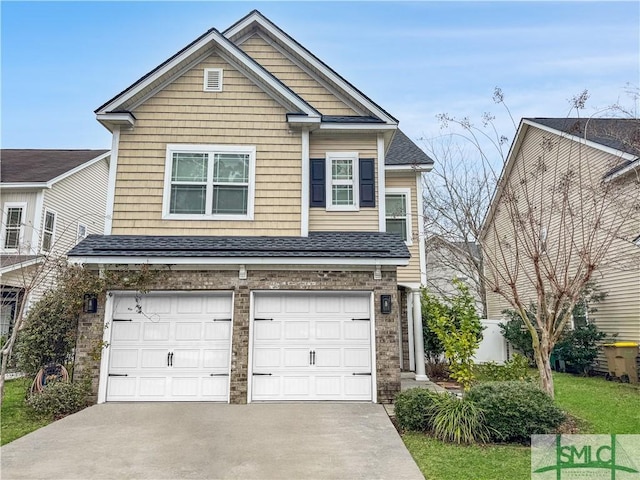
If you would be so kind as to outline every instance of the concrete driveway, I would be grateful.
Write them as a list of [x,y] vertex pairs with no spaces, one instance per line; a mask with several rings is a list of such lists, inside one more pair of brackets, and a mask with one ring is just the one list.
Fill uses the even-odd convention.
[[207,479],[230,478],[253,479],[423,479],[421,472],[404,446],[382,406],[373,404],[317,403],[229,405],[201,403],[112,403],[93,406],[41,429],[0,448],[2,479],[168,479]]

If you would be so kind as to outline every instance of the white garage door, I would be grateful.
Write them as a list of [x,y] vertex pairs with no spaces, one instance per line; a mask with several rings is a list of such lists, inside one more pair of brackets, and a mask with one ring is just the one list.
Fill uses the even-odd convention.
[[228,293],[184,294],[143,294],[137,304],[134,295],[116,295],[113,302],[107,386],[107,401],[228,401],[231,333],[232,296]]
[[256,293],[254,298],[251,400],[349,400],[372,401],[372,364],[370,303],[372,296],[368,293],[355,293],[340,292],[327,294],[317,293]]

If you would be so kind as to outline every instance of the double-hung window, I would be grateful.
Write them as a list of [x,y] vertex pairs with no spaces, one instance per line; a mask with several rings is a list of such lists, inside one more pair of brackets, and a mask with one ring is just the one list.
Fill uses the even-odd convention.
[[43,228],[42,233],[42,246],[41,248],[43,252],[50,252],[53,246],[54,242],[56,216],[54,212],[45,209],[45,215]]
[[24,219],[26,204],[8,203],[4,207],[3,230],[3,248],[11,250],[19,249],[23,237]]
[[349,210],[354,211],[359,209],[359,187],[358,183],[359,175],[359,160],[357,152],[327,152],[326,165],[327,190],[326,194],[327,202],[327,210]]
[[385,196],[386,220],[386,231],[392,233],[398,234],[408,245],[412,244],[411,225],[411,206],[410,189],[401,189],[387,188]]
[[253,203],[255,184],[255,146],[205,145],[168,145],[167,150],[163,214],[164,218],[173,219],[210,219],[249,220],[253,218]]

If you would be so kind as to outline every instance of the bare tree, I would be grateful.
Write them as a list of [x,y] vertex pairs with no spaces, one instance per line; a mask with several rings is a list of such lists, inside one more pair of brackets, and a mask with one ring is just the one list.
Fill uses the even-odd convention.
[[[562,119],[565,133],[558,135],[539,130],[529,143],[516,146],[500,180],[481,238],[487,288],[502,298],[518,312],[532,336],[532,344],[542,387],[549,395],[554,396],[550,362],[551,351],[571,318],[571,313],[586,285],[593,279],[595,272],[620,267],[622,262],[628,263],[638,256],[637,248],[631,242],[638,235],[640,206],[640,185],[638,173],[640,146],[640,120],[631,118],[620,120],[577,117]],[[607,155],[589,145],[586,140],[594,137],[602,141],[614,142],[616,148],[636,155],[635,161],[623,156]],[[572,100],[576,112],[583,108],[588,95],[586,91]],[[535,312],[528,311],[532,302]]]
[[[468,118],[458,118],[445,114],[437,115],[445,134],[434,138],[423,139],[426,149],[435,162],[434,170],[424,179],[424,216],[427,250],[427,284],[431,291],[445,297],[451,294],[451,281],[454,277],[464,280],[477,300],[483,318],[487,317],[486,286],[482,253],[479,242],[483,219],[488,209],[498,178],[498,173],[506,158],[506,146],[509,139],[498,132],[493,114],[485,113],[477,125]],[[515,126],[501,89],[495,88],[493,100],[504,108],[511,123]]]

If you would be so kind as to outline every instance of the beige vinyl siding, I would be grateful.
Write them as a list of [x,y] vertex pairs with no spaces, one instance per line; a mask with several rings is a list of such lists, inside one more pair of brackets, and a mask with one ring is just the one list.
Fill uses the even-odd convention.
[[[113,234],[174,235],[300,235],[301,148],[301,134],[290,132],[286,120],[286,110],[243,75],[217,56],[213,54],[135,109],[136,125],[132,131],[121,131],[114,207]],[[254,220],[229,221],[219,220],[162,220],[162,209],[166,151],[167,144],[243,145],[256,147],[256,175]],[[203,91],[204,68],[223,68],[223,91],[218,93]]]
[[56,214],[54,240],[51,252],[54,255],[63,255],[76,244],[78,222],[87,226],[87,234],[102,234],[104,229],[106,209],[109,167],[105,158],[56,183],[49,190],[45,189],[41,225],[44,226],[44,216],[47,209]]
[[[369,207],[361,208],[357,211],[327,211],[325,207],[311,207],[309,214],[309,231],[379,231],[379,221],[377,201],[376,196],[376,207]],[[356,134],[339,136],[334,135],[311,133],[310,138],[310,158],[326,158],[327,152],[358,152],[360,158],[377,158],[377,140],[376,135],[365,134]],[[376,177],[378,176],[376,161],[376,168]]]
[[[593,278],[604,292],[608,292],[608,297],[596,306],[598,310],[593,316],[594,323],[608,334],[618,333],[617,341],[640,341],[640,247],[632,244],[631,240],[640,233],[640,224],[630,225],[622,233],[625,239],[616,240],[609,249],[608,255],[594,274]],[[590,166],[589,176],[584,170],[582,177],[587,181],[600,181],[605,172],[620,160],[616,156],[588,146],[583,146],[578,149],[577,143],[556,136],[553,140],[558,142],[559,154],[552,157],[560,163],[560,171],[564,171],[569,163],[575,164],[579,157]],[[543,153],[541,146],[544,138],[553,135],[530,126],[520,148],[523,155],[518,155],[509,174],[509,182],[516,182],[522,177],[523,172],[530,171]],[[493,217],[491,226],[485,238],[485,244],[489,251],[498,252],[497,243],[502,236],[511,237],[509,233],[512,229],[507,213],[501,207]],[[488,295],[488,318],[501,318],[501,310],[512,307],[501,297],[489,290]],[[524,271],[519,278],[519,290],[526,304],[535,300],[535,292],[533,286],[524,280]],[[631,175],[617,180],[623,189],[628,189],[627,196],[638,195]],[[548,206],[550,194],[546,191],[535,193],[535,198],[543,205]],[[615,222],[615,210],[610,208],[604,218],[605,222]],[[553,242],[553,231],[558,226],[556,222],[549,227],[548,242]],[[623,190],[619,195],[621,199],[626,196]],[[578,205],[577,199],[573,198],[574,205]],[[553,171],[549,167],[549,175]]]
[[[30,254],[31,243],[34,236],[34,229],[33,229],[37,199],[37,192],[22,192],[3,189],[1,197],[2,207],[0,222],[5,222],[6,205],[8,203],[26,203],[26,207],[23,212],[22,222],[24,225],[23,229],[22,244],[19,253],[26,254]],[[4,237],[0,241],[0,247],[4,247]],[[39,238],[39,234],[35,233],[35,239]]]
[[349,107],[302,69],[279,51],[273,46],[269,44],[259,35],[254,35],[243,43],[239,47],[306,101],[323,114],[328,115],[357,115],[359,114]]
[[386,171],[386,188],[410,188],[411,204],[411,222],[412,244],[408,246],[411,256],[408,267],[398,267],[398,283],[420,283],[421,279],[420,270],[419,229],[418,224],[420,217],[418,213],[417,202],[416,172],[394,172]]

